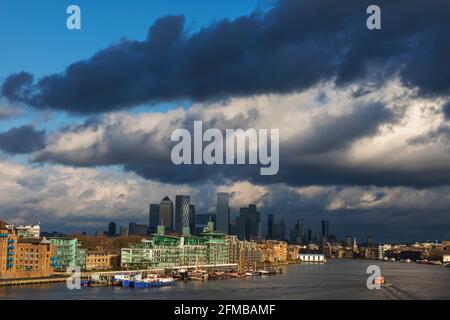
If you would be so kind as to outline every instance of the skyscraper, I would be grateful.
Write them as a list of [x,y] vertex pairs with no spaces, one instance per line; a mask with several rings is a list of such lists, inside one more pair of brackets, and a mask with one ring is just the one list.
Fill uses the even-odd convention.
[[328,238],[329,234],[329,221],[327,220],[322,220],[321,224],[322,230],[322,234],[320,235],[324,238]]
[[302,217],[298,223],[299,223],[299,233],[301,240],[302,243],[306,241],[305,237],[304,222]]
[[269,239],[273,239],[273,230],[274,220],[274,216],[273,214],[269,214],[268,216],[268,220],[267,237]]
[[166,232],[170,232],[173,231],[173,203],[167,195],[166,197],[161,200],[159,208],[159,225],[164,225],[165,229]]
[[353,244],[353,237],[351,236],[346,236],[345,239],[345,243],[346,247],[351,248]]
[[229,198],[229,194],[227,193],[217,193],[216,220],[217,218],[216,230],[223,233],[228,234],[229,232],[230,219]]
[[330,234],[329,230],[330,232],[329,225],[329,220],[327,220],[326,223],[326,234],[327,240]]
[[147,235],[148,227],[147,225],[143,224],[138,224],[134,222],[130,222],[128,230],[128,234],[131,235],[136,235],[143,236]]
[[159,214],[160,208],[160,204],[150,204],[149,211],[149,232],[152,233],[156,233],[157,229],[158,224],[159,226],[160,221]]
[[245,208],[240,208],[240,214],[236,221],[237,225],[236,224],[238,238],[241,240],[247,239],[248,240],[253,239],[257,239],[261,237],[261,226],[260,213],[256,209],[256,205],[250,204],[248,208],[244,207]]
[[326,234],[326,222],[327,221],[323,220],[321,222],[321,237],[324,237]]
[[175,218],[176,232],[181,235],[183,234],[183,228],[185,227],[189,228],[190,226],[189,220],[190,214],[190,197],[187,195],[178,195],[176,196],[175,205]]
[[191,204],[189,206],[189,226],[191,236],[196,234],[196,214],[195,205]]
[[108,235],[111,236],[111,237],[116,235],[116,223],[114,222],[110,222],[108,226]]
[[303,219],[299,220],[297,220],[297,222],[294,226],[290,233],[290,242],[293,244],[303,244],[304,240],[303,233]]
[[120,226],[120,236],[125,237],[129,236],[128,235],[128,230],[126,226]]
[[273,229],[273,237],[275,240],[279,240],[283,241],[286,239],[285,234],[285,223],[283,218],[278,224],[274,224]]

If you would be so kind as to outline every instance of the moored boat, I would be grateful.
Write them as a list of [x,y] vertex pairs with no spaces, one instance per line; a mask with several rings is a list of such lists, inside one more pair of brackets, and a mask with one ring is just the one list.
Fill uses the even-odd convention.
[[155,275],[149,275],[145,278],[142,278],[138,275],[134,282],[134,287],[137,288],[152,288],[156,287],[173,286],[175,285],[175,281],[174,278],[170,277],[159,277]]

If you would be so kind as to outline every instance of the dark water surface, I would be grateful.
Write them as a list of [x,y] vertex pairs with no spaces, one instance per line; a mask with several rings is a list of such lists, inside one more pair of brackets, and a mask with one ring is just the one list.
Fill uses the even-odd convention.
[[[64,283],[32,286],[8,287],[0,287],[0,299],[151,299],[173,299],[182,300],[221,299],[450,299],[450,269],[442,266],[420,265],[413,263],[403,263],[356,260],[332,260],[322,265],[308,265],[300,264],[287,266],[283,274],[274,276],[250,277],[241,279],[211,280],[204,282],[178,282],[174,287],[139,289],[115,287],[83,288],[79,290],[68,290]],[[370,264],[378,264],[382,272],[390,286],[377,290],[369,290],[366,285],[367,278],[366,269]]]

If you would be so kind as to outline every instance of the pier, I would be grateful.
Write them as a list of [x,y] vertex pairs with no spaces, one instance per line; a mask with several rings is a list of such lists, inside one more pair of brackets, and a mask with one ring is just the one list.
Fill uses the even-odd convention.
[[65,282],[68,277],[69,276],[60,276],[56,277],[41,278],[19,279],[12,279],[0,280],[0,287],[7,286],[11,286],[30,285],[39,284],[58,283]]

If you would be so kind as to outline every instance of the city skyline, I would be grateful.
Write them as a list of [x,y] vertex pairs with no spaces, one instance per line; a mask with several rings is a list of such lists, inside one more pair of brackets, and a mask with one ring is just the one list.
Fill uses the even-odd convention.
[[[310,221],[305,221],[304,216],[289,216],[294,219],[292,223],[286,223],[285,219],[272,212],[260,212],[256,204],[249,203],[246,207],[228,207],[231,213],[229,217],[230,227],[229,231],[222,233],[237,235],[241,234],[240,239],[247,240],[251,239],[256,240],[260,238],[292,242],[292,232],[299,226],[303,231],[303,235],[310,241],[320,244],[324,236],[329,240],[328,235],[333,236],[332,240],[345,243],[350,234],[352,239],[357,237],[358,241],[370,238],[375,239],[381,243],[413,243],[419,241],[441,241],[447,238],[427,238],[413,237],[408,239],[396,238],[386,238],[371,232],[366,233],[360,230],[354,231],[346,229],[344,225],[338,223],[337,228],[333,228],[333,233],[330,233],[330,217],[322,218],[316,217]],[[195,217],[202,216],[214,216],[214,224],[216,231],[221,232],[217,227],[217,204],[220,197],[216,197],[215,211],[210,208],[208,212],[196,212],[195,203],[190,203],[191,195],[176,195],[172,197],[190,208],[182,215],[178,212],[176,202],[172,202],[169,196],[164,196],[158,204],[152,202],[146,206],[150,209],[144,215],[135,216],[130,220],[125,219],[105,220],[94,227],[69,229],[48,227],[42,230],[47,233],[54,232],[64,234],[79,234],[83,233],[96,235],[101,234],[110,235],[111,224],[115,225],[116,235],[120,235],[124,227],[128,237],[132,225],[137,225],[140,231],[135,233],[141,235],[150,235],[157,232],[156,227],[163,224],[167,233],[183,234],[183,227],[189,227],[190,234],[197,234],[195,220],[194,224],[190,223],[193,213]],[[246,215],[249,209],[257,214],[257,218],[251,218],[253,226],[251,231],[246,230],[248,222],[240,222],[239,216]],[[158,223],[152,231],[151,214],[155,215],[155,207],[158,207]],[[20,225],[33,225],[35,221],[26,221]],[[231,194],[224,192],[219,192],[215,195],[228,195],[228,199]],[[243,229],[239,232],[239,223],[244,223]],[[270,235],[270,221],[272,217],[272,235]],[[165,214],[160,214],[162,205]],[[48,222],[43,225],[52,226]]]
[[[382,30],[368,30],[367,25],[367,2],[358,0],[344,1],[337,10],[323,0],[229,1],[218,4],[203,0],[191,4],[176,0],[171,5],[159,0],[132,4],[124,11],[119,1],[79,1],[83,21],[81,30],[68,30],[66,5],[34,0],[6,0],[0,18],[5,27],[0,32],[8,50],[0,52],[0,77],[0,218],[13,224],[44,222],[47,230],[66,232],[103,230],[110,221],[117,221],[117,229],[130,223],[149,224],[150,203],[160,205],[164,224],[181,231],[183,227],[192,229],[193,203],[197,214],[216,213],[218,227],[223,230],[235,224],[240,209],[255,203],[261,216],[261,229],[265,229],[268,215],[273,214],[275,233],[288,236],[300,218],[321,236],[321,220],[328,221],[339,236],[351,234],[361,238],[371,235],[382,241],[446,240],[450,233],[450,89],[449,46],[439,40],[450,28],[450,5],[432,0],[424,11],[420,1],[382,1]],[[230,129],[279,130],[279,171],[271,176],[260,175],[260,165],[209,164],[176,165],[171,161],[172,133],[181,128],[193,134],[195,121],[201,121],[203,130],[216,129],[221,133]],[[190,195],[182,211],[176,212],[176,195]],[[228,193],[229,214],[225,203],[217,208],[217,193]],[[398,21],[410,21],[411,17],[421,17],[413,24],[399,25]],[[177,226],[173,220],[177,213],[183,222]],[[240,232],[251,232],[243,221]],[[173,202],[160,203],[166,194]],[[258,220],[252,212],[248,220]]]
[[[120,236],[138,235],[143,236],[149,236],[157,233],[157,226],[164,225],[166,234],[176,234],[180,236],[184,234],[197,235],[201,234],[208,221],[213,221],[214,230],[221,233],[237,236],[241,240],[271,240],[286,241],[292,244],[304,244],[312,243],[323,245],[328,242],[345,243],[358,240],[358,243],[368,243],[376,241],[380,243],[412,243],[424,241],[440,241],[436,239],[416,239],[408,240],[404,239],[396,240],[380,238],[372,234],[350,233],[345,230],[339,230],[333,229],[333,233],[330,232],[330,220],[321,220],[315,225],[305,222],[303,217],[298,218],[295,225],[286,225],[284,219],[276,220],[274,214],[260,214],[255,204],[250,204],[246,207],[239,208],[239,214],[235,215],[234,223],[230,222],[230,228],[227,233],[217,229],[216,218],[217,212],[201,213],[196,213],[195,205],[190,203],[190,195],[176,195],[181,206],[181,211],[183,207],[189,206],[188,217],[181,215],[168,196],[164,197],[159,204],[149,204],[149,210],[147,216],[148,224],[141,224],[135,221],[119,224],[114,221],[109,222],[106,230],[96,229],[90,232],[95,235]],[[172,224],[166,222],[161,218],[159,208],[162,203],[170,204],[169,217]],[[217,195],[217,204],[230,195],[220,191]],[[85,231],[77,230],[71,234],[89,234]],[[208,217],[207,221],[203,219],[197,224],[196,217]],[[57,235],[65,234],[55,230],[51,231]],[[188,225],[189,232],[183,228],[183,224]],[[49,230],[43,230],[45,234],[50,234]]]

